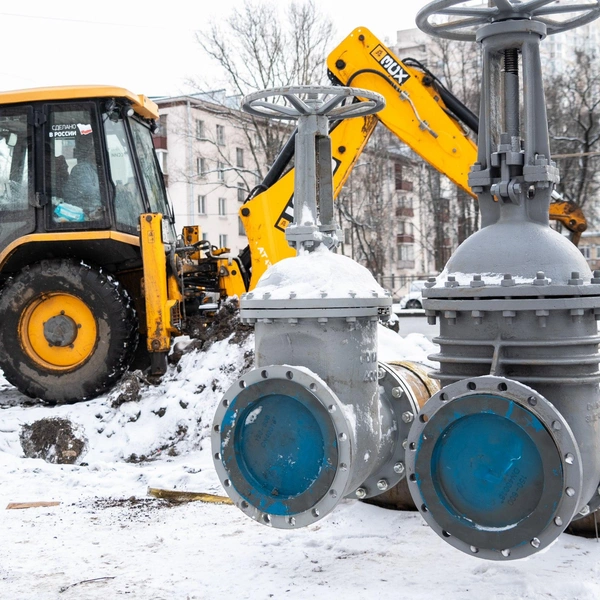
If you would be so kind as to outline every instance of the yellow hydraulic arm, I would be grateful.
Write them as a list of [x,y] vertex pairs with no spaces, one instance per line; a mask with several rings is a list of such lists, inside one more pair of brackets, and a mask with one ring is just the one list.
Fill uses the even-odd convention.
[[376,117],[403,142],[433,167],[445,175],[461,188],[471,194],[466,178],[471,166],[476,160],[477,146],[468,136],[464,126],[448,114],[441,98],[433,87],[424,84],[423,79],[426,74],[403,63],[367,29],[362,27],[354,30],[328,57],[327,64],[329,70],[341,84],[369,89],[382,94],[386,100],[386,106]]
[[[367,29],[359,28],[344,40],[328,57],[328,69],[344,84],[354,76],[350,84],[380,92],[386,99],[386,108],[376,116],[342,121],[331,133],[334,167],[334,198],[338,195],[379,120],[428,162],[468,192],[467,175],[471,164],[475,162],[476,148],[461,124],[446,113],[442,101],[422,83],[423,72],[403,66],[396,68],[396,80],[393,75],[395,67],[384,58],[392,54]],[[243,205],[239,213],[249,241],[252,271],[249,289],[253,289],[260,277],[271,264],[294,255],[285,238],[285,228],[291,222],[293,213],[292,207],[294,183],[293,168],[272,186]],[[236,282],[230,280],[222,284],[229,292],[234,291],[239,294],[247,291],[240,276]],[[366,69],[378,70],[380,76],[370,73]],[[398,76],[403,68],[409,78]],[[336,68],[340,61],[344,62],[344,68]],[[393,58],[395,64],[401,64]],[[422,115],[428,115],[424,121]]]
[[[477,161],[477,146],[471,138],[467,137],[464,129],[448,112],[448,108],[431,82],[431,76],[418,69],[412,68],[395,57],[368,29],[361,27],[354,30],[328,57],[327,64],[330,71],[343,85],[360,87],[379,92],[386,98],[386,107],[376,115],[383,124],[429,164],[445,175],[471,196],[475,196],[468,185],[467,178],[470,167]],[[578,206],[566,199],[550,203],[549,217],[565,226],[571,233],[571,241],[577,246],[582,233],[587,227],[586,217]]]
[[166,369],[166,356],[171,346],[171,336],[179,334],[181,325],[181,316],[180,305],[183,299],[179,289],[179,284],[174,274],[168,274],[165,253],[164,243],[162,237],[162,215],[158,213],[149,213],[140,215],[140,237],[143,265],[143,294],[145,303],[147,334],[147,348],[152,359],[151,374],[163,374]]

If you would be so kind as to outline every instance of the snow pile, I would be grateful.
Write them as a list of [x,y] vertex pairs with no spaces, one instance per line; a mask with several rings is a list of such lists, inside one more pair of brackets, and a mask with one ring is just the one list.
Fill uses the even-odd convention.
[[298,256],[285,259],[271,266],[261,278],[253,294],[261,297],[269,293],[271,299],[289,299],[291,294],[298,298],[309,299],[322,298],[324,293],[331,298],[347,298],[351,296],[362,298],[371,298],[375,294],[381,297],[389,294],[375,280],[369,270],[348,257],[331,252],[321,244],[312,252],[303,252]]
[[40,405],[24,409],[19,407],[10,408],[2,412],[2,432],[0,436],[0,451],[17,456],[22,455],[19,433],[22,425],[50,416],[68,419],[86,434],[89,450],[82,458],[83,462],[100,461],[136,462],[158,458],[164,454],[174,456],[201,448],[201,442],[210,427],[216,406],[225,391],[249,364],[252,359],[253,338],[248,338],[242,346],[231,344],[226,340],[214,344],[214,349],[204,353],[196,351],[183,356],[176,368],[172,366],[158,387],[143,384],[139,400],[120,403],[115,401],[121,394],[119,387],[107,395],[88,402],[51,407]]
[[[501,286],[504,279],[504,274],[496,273],[472,273],[450,272],[445,268],[436,278],[434,287],[444,287],[447,281],[449,276],[453,276],[459,286],[469,286],[476,275],[481,277],[481,282],[485,285],[494,285]],[[523,284],[530,285],[534,282],[531,277],[512,275],[512,278],[516,285]],[[547,278],[548,282],[552,282],[551,278]]]
[[403,337],[386,327],[380,325],[378,328],[378,360],[383,362],[400,361],[410,361],[419,363],[433,368],[437,367],[437,363],[429,359],[428,356],[437,352],[440,348],[421,334],[411,333]]

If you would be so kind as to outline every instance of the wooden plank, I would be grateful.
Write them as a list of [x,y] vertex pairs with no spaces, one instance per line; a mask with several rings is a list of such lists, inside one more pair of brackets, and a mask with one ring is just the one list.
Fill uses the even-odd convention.
[[175,502],[183,502],[198,501],[210,503],[232,505],[233,503],[230,498],[206,493],[162,489],[156,488],[148,488],[148,494],[157,498],[164,499]]
[[8,504],[6,508],[7,510],[16,509],[22,509],[42,507],[51,507],[60,505],[60,502],[54,501],[38,501],[34,502],[12,502]]

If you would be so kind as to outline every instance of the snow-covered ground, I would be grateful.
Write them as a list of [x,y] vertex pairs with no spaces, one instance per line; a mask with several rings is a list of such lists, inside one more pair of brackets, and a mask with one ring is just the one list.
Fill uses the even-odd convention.
[[[148,486],[224,495],[212,465],[209,432],[215,409],[225,390],[251,362],[252,336],[241,346],[222,340],[205,352],[187,353],[158,386],[143,386],[140,399],[117,405],[118,390],[95,400],[70,406],[49,407],[28,402],[3,380],[0,384],[0,599],[134,599],[333,599],[342,598],[387,599],[562,599],[597,600],[600,596],[600,543],[563,534],[549,550],[524,561],[503,563],[487,562],[461,553],[439,539],[417,513],[391,511],[345,499],[332,514],[305,530],[276,530],[251,521],[232,505],[193,502],[174,506],[147,495]],[[72,421],[87,438],[87,450],[78,465],[60,465],[23,457],[19,436],[22,426],[45,417],[64,417]],[[434,347],[423,335],[411,334],[404,338],[381,327],[380,360],[411,359],[423,362]],[[9,502],[59,501],[58,507],[3,510]]]

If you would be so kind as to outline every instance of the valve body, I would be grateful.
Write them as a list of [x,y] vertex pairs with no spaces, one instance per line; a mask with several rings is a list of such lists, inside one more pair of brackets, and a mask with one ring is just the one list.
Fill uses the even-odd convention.
[[[470,555],[495,560],[522,558],[548,547],[573,519],[599,508],[600,450],[599,338],[596,321],[600,312],[600,278],[594,277],[579,250],[547,224],[550,196],[560,174],[551,157],[538,46],[547,33],[579,24],[577,19],[553,26],[529,11],[533,4],[493,0],[478,19],[462,21],[466,24],[488,20],[474,35],[483,48],[483,65],[478,158],[469,175],[469,184],[478,197],[483,228],[462,243],[449,260],[443,274],[424,291],[424,306],[431,323],[440,320],[439,353],[431,358],[440,362],[439,370],[432,374],[445,386],[426,403],[410,432],[406,459],[409,490],[423,517],[444,540]],[[422,10],[425,19],[438,8],[442,12],[458,2],[441,0]],[[589,5],[588,21],[600,13],[600,7]],[[437,31],[442,36],[452,29],[440,27]]]
[[[308,525],[328,514],[343,497],[368,498],[385,492],[405,477],[403,441],[407,439],[410,426],[419,408],[418,401],[399,373],[393,367],[377,361],[377,331],[379,319],[389,315],[391,300],[389,293],[381,289],[364,268],[345,257],[323,251],[282,261],[269,269],[255,290],[242,299],[241,320],[256,327],[256,368],[239,379],[226,393],[216,415],[212,441],[216,468],[227,492],[242,510],[257,521],[277,527],[288,528]],[[305,267],[309,266],[343,276],[342,281],[370,281],[371,285],[360,294],[347,286],[345,293],[328,294],[318,289],[306,290]]]

